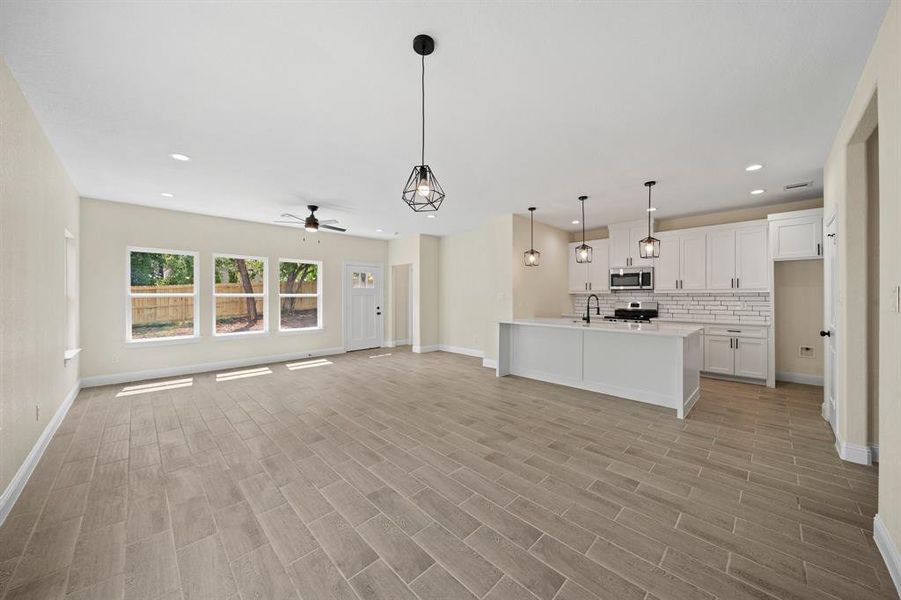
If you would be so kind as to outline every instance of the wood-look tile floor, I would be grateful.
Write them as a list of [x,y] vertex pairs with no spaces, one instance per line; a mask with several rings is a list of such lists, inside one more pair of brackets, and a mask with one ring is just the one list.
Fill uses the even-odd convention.
[[855,598],[897,598],[870,535],[876,506],[877,470],[844,463],[836,457],[829,428],[820,416],[821,389],[787,384],[774,389],[704,379],[702,397],[687,421],[679,422],[670,410],[514,377],[497,379],[475,359],[442,353],[418,355],[399,349],[355,353],[289,368],[283,363],[224,377],[211,374],[182,378],[163,389],[113,386],[82,391],[0,532],[0,597],[12,599],[185,599],[498,600]]

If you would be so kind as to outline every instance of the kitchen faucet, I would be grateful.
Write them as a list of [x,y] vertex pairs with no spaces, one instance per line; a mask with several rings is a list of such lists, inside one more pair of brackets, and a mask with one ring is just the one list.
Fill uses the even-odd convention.
[[599,299],[597,295],[591,293],[588,297],[586,305],[586,315],[581,319],[590,325],[591,320],[590,315],[590,301],[593,297],[596,301],[596,315],[600,316],[600,312]]

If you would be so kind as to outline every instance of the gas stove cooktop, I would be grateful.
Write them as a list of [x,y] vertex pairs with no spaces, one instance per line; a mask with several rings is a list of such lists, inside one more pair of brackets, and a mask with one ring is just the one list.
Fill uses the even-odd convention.
[[658,303],[655,301],[629,301],[616,303],[614,315],[604,317],[605,321],[616,322],[647,323],[658,316]]

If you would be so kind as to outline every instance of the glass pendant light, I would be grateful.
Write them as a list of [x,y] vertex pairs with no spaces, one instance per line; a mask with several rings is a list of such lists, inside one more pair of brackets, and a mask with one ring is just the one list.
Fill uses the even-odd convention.
[[660,251],[660,240],[651,236],[651,214],[654,210],[651,206],[651,188],[656,185],[656,181],[648,181],[643,184],[648,188],[648,236],[639,241],[639,254],[641,258],[655,258],[659,257]]
[[530,249],[524,253],[524,262],[525,266],[530,267],[539,266],[540,258],[540,253],[534,249],[534,215],[535,207],[528,208],[530,215]]
[[424,63],[425,57],[434,51],[435,44],[434,39],[427,35],[421,34],[415,37],[413,43],[413,50],[421,56],[422,62],[421,88],[422,94],[422,146],[420,164],[414,167],[404,187],[402,198],[411,209],[417,212],[437,211],[446,196],[432,170],[424,161],[425,133],[425,90],[424,77],[425,67]]
[[575,247],[576,263],[588,263],[592,262],[593,249],[585,243],[585,224],[584,201],[589,197],[585,196],[580,196],[579,199],[581,206],[581,210],[582,216],[581,220],[582,228],[582,241],[581,245]]

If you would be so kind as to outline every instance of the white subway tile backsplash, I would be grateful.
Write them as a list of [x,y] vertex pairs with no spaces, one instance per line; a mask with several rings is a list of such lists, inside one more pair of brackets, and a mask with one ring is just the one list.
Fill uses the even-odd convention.
[[[758,323],[770,321],[772,309],[768,292],[701,292],[690,294],[675,294],[644,292],[629,293],[621,292],[599,295],[601,315],[612,315],[616,302],[631,300],[656,300],[658,304],[659,316],[664,319],[682,319],[692,321],[725,321]],[[588,295],[572,295],[574,314],[584,314]]]

